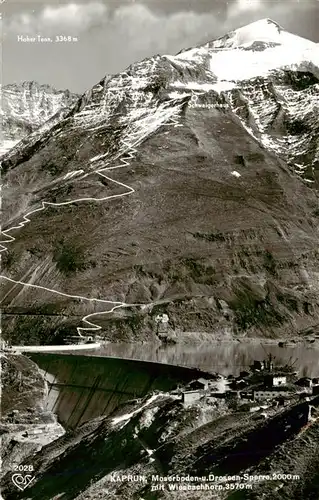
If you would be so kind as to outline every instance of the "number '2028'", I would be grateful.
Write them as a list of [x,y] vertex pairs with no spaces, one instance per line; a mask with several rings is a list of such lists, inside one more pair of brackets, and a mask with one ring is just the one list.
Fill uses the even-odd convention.
[[17,464],[13,466],[13,470],[16,471],[22,472],[29,471],[34,471],[34,469],[33,465],[17,465]]

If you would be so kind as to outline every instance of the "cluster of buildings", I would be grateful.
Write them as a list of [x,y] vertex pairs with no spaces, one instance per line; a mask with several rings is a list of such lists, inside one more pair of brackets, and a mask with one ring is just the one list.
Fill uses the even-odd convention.
[[208,380],[203,378],[199,378],[199,379],[192,381],[186,388],[181,390],[182,402],[187,405],[187,404],[191,404],[197,401],[203,397],[203,396],[212,395],[213,391],[213,387],[214,381],[212,380]]
[[305,377],[298,379],[297,375],[286,370],[285,372],[274,369],[273,362],[271,357],[264,361],[255,361],[250,371],[242,371],[239,377],[230,376],[224,380],[224,384],[216,384],[216,380],[211,380],[200,378],[192,382],[180,391],[182,400],[185,405],[191,404],[203,398],[233,398],[243,402],[256,402],[259,404],[265,401],[270,401],[283,405],[294,396],[305,398],[315,395],[319,395],[319,378],[313,378]]

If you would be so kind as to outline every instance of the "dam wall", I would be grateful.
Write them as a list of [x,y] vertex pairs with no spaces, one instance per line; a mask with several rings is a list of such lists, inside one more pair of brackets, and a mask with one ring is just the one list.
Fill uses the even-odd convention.
[[99,343],[93,343],[89,344],[84,344],[62,345],[56,345],[34,346],[33,345],[27,346],[12,346],[9,351],[14,351],[15,353],[39,352],[64,352],[69,351],[84,350],[99,349],[102,345]]
[[90,419],[103,415],[109,415],[120,405],[129,400],[142,397],[154,390],[168,391],[173,389],[179,384],[184,384],[201,376],[210,376],[198,370],[159,363],[92,356],[48,353],[30,353],[29,357],[39,366],[48,382],[47,409],[57,414],[60,423],[66,428],[75,428]]

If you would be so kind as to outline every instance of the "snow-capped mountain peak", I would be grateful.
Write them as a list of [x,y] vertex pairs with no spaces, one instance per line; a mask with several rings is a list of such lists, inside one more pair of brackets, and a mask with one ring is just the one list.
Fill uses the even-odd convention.
[[[272,19],[262,19],[230,32],[220,38],[199,46],[187,49],[174,56],[163,56],[182,74],[188,74],[196,68],[202,67],[202,80],[191,78],[183,82],[181,76],[171,83],[171,97],[185,96],[188,92],[192,92],[191,103],[192,107],[213,107],[225,101],[234,114],[239,117],[246,129],[250,133],[266,147],[286,159],[299,176],[300,172],[307,183],[315,183],[318,158],[318,132],[317,117],[319,102],[319,44],[290,33]],[[283,134],[278,135],[279,128]]]
[[[319,65],[313,63],[319,45],[299,43],[292,51],[290,44],[274,42],[276,30],[283,36],[283,29],[263,21],[264,31],[252,29],[226,35],[224,41],[233,40],[234,46],[220,49],[212,42],[173,56],[156,55],[134,63],[122,72],[99,81],[56,119],[56,115],[26,137],[2,158],[4,247],[11,253],[5,264],[7,278],[3,304],[9,315],[15,306],[19,312],[17,323],[9,323],[12,330],[22,324],[25,332],[35,327],[28,318],[19,323],[20,311],[36,302],[36,310],[48,304],[55,315],[61,317],[61,328],[74,328],[74,316],[83,312],[84,323],[77,330],[96,331],[103,327],[88,317],[129,307],[129,314],[111,317],[110,332],[117,321],[123,338],[135,338],[136,322],[126,323],[126,318],[141,317],[141,337],[146,339],[153,316],[151,309],[156,303],[172,305],[173,321],[188,328],[225,328],[225,333],[242,329],[269,334],[268,325],[282,333],[304,324],[308,328],[311,320],[318,322],[317,277],[317,190],[319,183],[318,111]],[[203,314],[189,321],[190,312],[196,308],[196,297],[202,298]],[[217,307],[226,282],[227,318]],[[79,255],[78,265],[63,265],[70,255]],[[36,338],[42,339],[43,326],[40,322]],[[182,307],[173,305],[177,297],[182,297]],[[253,48],[254,43],[265,44],[260,51]],[[144,250],[136,254],[136,240]],[[188,228],[183,237],[186,212]],[[11,92],[10,109],[15,109]],[[60,326],[54,318],[54,332]],[[88,230],[91,238],[82,238]],[[27,290],[21,295],[21,284]],[[34,92],[34,107],[38,109]]]
[[270,71],[299,65],[307,61],[319,67],[319,53],[318,44],[288,32],[276,22],[269,19],[262,19],[253,23],[230,32],[224,36],[200,46],[182,51],[175,56],[167,56],[171,62],[182,65],[196,63],[200,60],[207,63],[210,71],[220,81],[236,82],[267,75]]
[[292,48],[311,48],[316,45],[315,43],[306,39],[290,33],[286,31],[283,27],[276,22],[268,18],[262,19],[239,28],[229,33],[213,42],[208,43],[206,46],[212,48],[220,49],[239,48],[243,48],[259,44],[265,48],[280,45]]

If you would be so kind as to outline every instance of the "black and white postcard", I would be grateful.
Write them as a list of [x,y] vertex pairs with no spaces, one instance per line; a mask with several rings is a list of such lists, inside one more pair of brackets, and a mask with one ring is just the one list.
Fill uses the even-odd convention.
[[0,0],[1,84],[0,164],[1,168],[0,302],[1,314],[1,445],[0,500],[319,500],[319,0]]

